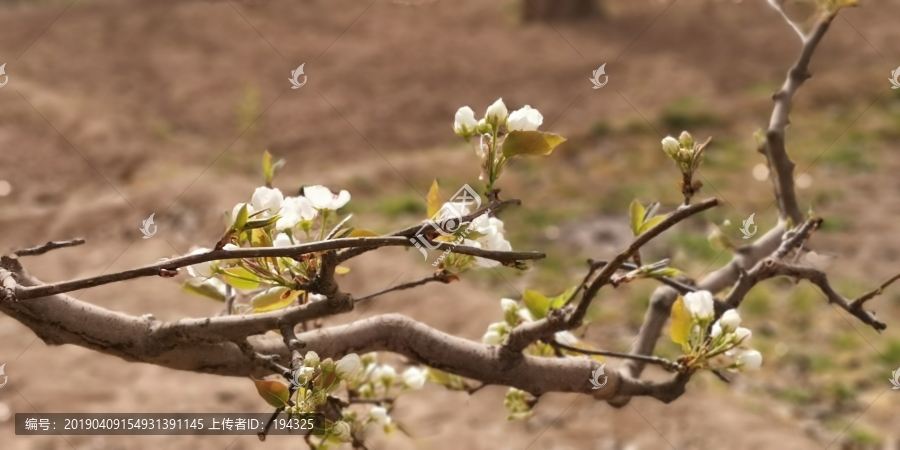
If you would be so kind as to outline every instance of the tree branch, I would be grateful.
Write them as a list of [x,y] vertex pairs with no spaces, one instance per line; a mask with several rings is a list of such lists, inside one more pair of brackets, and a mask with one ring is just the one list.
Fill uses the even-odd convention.
[[42,255],[52,250],[77,246],[81,245],[85,243],[85,239],[71,239],[73,240],[61,241],[49,241],[45,244],[36,247],[18,250],[12,253],[18,256],[31,256]]

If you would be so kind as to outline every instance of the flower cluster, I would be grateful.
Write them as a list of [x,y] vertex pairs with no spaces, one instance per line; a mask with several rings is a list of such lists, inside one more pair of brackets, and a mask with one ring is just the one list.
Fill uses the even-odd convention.
[[[216,247],[226,250],[235,250],[244,247],[288,247],[313,240],[314,228],[318,222],[318,240],[324,239],[328,224],[328,215],[349,203],[350,195],[346,190],[335,193],[323,186],[306,186],[298,197],[285,197],[280,189],[264,186],[255,189],[249,203],[238,203],[225,217],[227,231]],[[198,263],[186,268],[191,278],[183,284],[183,290],[221,301],[236,291],[244,294],[240,298],[249,298],[249,302],[238,301],[234,306],[239,313],[272,311],[286,307],[295,302],[302,303],[324,299],[322,295],[300,289],[314,274],[318,265],[318,257],[298,258],[283,257],[235,259]],[[274,172],[270,155],[266,154],[263,161],[267,184],[271,183]],[[203,254],[212,251],[206,248],[193,248],[189,255]]]
[[476,134],[480,136],[476,152],[482,161],[482,180],[487,179],[488,190],[492,189],[494,183],[505,167],[509,157],[518,154],[549,154],[553,148],[565,139],[546,133],[540,133],[531,139],[522,140],[509,138],[516,132],[536,132],[543,121],[543,115],[537,110],[528,105],[510,113],[501,98],[498,100],[488,107],[483,118],[476,120],[474,112],[470,107],[464,106],[457,111],[453,127],[455,133],[468,141]]
[[[761,366],[762,356],[758,351],[746,348],[752,334],[749,329],[740,326],[741,318],[737,311],[733,309],[728,310],[715,322],[714,298],[709,291],[695,291],[687,294],[678,300],[673,308],[673,321],[672,336],[674,341],[681,344],[686,354],[682,359],[690,369],[703,369],[756,370]],[[720,355],[731,359],[728,363],[722,364],[716,360]]]

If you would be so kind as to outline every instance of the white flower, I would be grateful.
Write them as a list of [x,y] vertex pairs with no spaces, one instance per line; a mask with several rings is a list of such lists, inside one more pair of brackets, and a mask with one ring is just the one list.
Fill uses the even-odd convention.
[[305,365],[311,366],[315,366],[320,363],[320,359],[317,353],[313,351],[309,351],[305,356],[303,361]]
[[294,375],[294,380],[297,386],[302,385],[307,383],[312,377],[315,373],[315,369],[307,366],[302,367],[298,368]]
[[255,211],[266,211],[261,214],[262,217],[266,217],[278,214],[281,208],[284,197],[281,191],[276,188],[274,189],[266,187],[258,187],[254,192],[251,199],[251,205]]
[[289,236],[285,233],[279,233],[273,241],[273,247],[288,247],[293,245]]
[[503,338],[498,332],[492,331],[487,331],[482,338],[482,342],[487,345],[499,345],[503,342]]
[[456,134],[467,138],[473,135],[475,131],[475,127],[477,126],[477,122],[474,117],[474,112],[469,106],[465,106],[456,111],[455,120],[453,128]]
[[730,309],[726,311],[719,320],[719,322],[721,325],[722,329],[728,332],[738,329],[741,322],[741,319],[738,313],[735,309]]
[[320,301],[327,300],[327,296],[320,294],[309,294],[308,299],[309,297],[310,302],[316,302]]
[[359,356],[354,353],[346,355],[336,363],[335,371],[340,378],[347,379],[355,378],[362,370],[362,365]]
[[[208,261],[206,262],[201,262],[187,267],[188,273],[193,277],[199,277],[208,278],[212,277],[212,269],[213,261]],[[203,254],[212,250],[203,247],[195,249],[188,254],[188,256]]]
[[518,308],[518,303],[514,300],[506,298],[502,298],[504,299],[501,299],[501,307],[504,312]]
[[684,303],[687,310],[694,318],[701,319],[708,319],[714,316],[714,303],[712,294],[707,291],[696,291],[688,293],[684,297]]
[[284,200],[281,205],[281,216],[276,223],[276,229],[282,230],[292,228],[302,221],[312,221],[317,215],[317,210],[312,205],[309,199],[303,196],[298,197],[289,197]]
[[391,419],[389,415],[388,417],[387,411],[384,407],[376,406],[370,410],[369,415],[373,422],[379,425],[387,425],[391,423]]
[[565,330],[561,331],[555,333],[556,340],[563,344],[572,345],[578,342],[578,338],[570,332]]
[[719,322],[717,322],[713,324],[710,334],[712,338],[716,338],[720,336],[721,335],[723,331],[722,327]]
[[734,333],[736,343],[737,342],[743,342],[745,345],[752,335],[751,330],[742,327],[738,327]]
[[396,377],[396,370],[392,366],[384,365],[382,366],[378,366],[372,373],[372,378],[375,380],[381,381],[388,385],[391,384]]
[[517,314],[523,321],[528,322],[532,322],[534,321],[533,317],[530,312],[527,308],[520,308]]
[[665,153],[674,159],[678,154],[680,148],[680,144],[678,140],[670,136],[669,136],[662,140],[662,146]]
[[494,126],[497,126],[506,122],[508,115],[508,110],[501,98],[488,107],[485,116],[486,122]]
[[508,131],[532,131],[537,130],[542,123],[543,117],[539,111],[530,107],[529,105],[525,105],[524,107],[509,114],[508,121]]
[[419,389],[423,387],[426,381],[427,377],[426,371],[415,367],[411,367],[404,371],[403,377],[404,384],[408,387],[412,389]]
[[334,423],[331,430],[331,434],[336,438],[341,441],[346,442],[352,441],[351,426],[347,422],[339,421]]
[[344,206],[350,200],[351,196],[346,190],[342,190],[338,195],[333,193],[326,187],[318,185],[314,186],[306,186],[304,189],[304,195],[311,203],[312,207],[321,210],[336,210]]
[[739,368],[743,370],[756,370],[760,368],[762,363],[762,356],[757,350],[746,350],[737,355],[736,362]]

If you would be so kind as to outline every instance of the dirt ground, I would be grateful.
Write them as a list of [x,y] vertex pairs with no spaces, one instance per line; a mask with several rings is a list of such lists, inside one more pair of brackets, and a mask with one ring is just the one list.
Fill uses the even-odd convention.
[[[61,281],[135,267],[212,243],[221,233],[221,212],[246,199],[260,182],[257,166],[264,148],[289,162],[276,183],[287,192],[312,183],[350,190],[374,230],[389,231],[421,219],[375,215],[379,196],[420,199],[434,177],[474,180],[478,165],[450,129],[456,108],[470,104],[478,113],[500,96],[513,108],[529,104],[544,112],[544,128],[572,138],[566,152],[545,161],[544,173],[525,163],[510,175],[509,196],[523,198],[531,211],[563,204],[590,205],[657,175],[615,169],[624,160],[660,158],[657,133],[626,135],[620,145],[597,124],[621,131],[656,120],[667,107],[688,96],[726,120],[697,125],[741,140],[740,176],[749,179],[749,168],[760,161],[749,138],[771,111],[769,96],[782,81],[799,48],[795,34],[764,1],[607,1],[604,15],[571,22],[519,22],[514,1],[256,0],[242,1],[0,1],[0,58],[10,82],[0,90],[0,181],[8,182],[12,192],[0,198],[0,252],[53,240],[85,237],[87,245],[25,260],[26,268],[43,281]],[[878,336],[815,297],[811,332],[777,335],[770,354],[784,356],[777,343],[804,339],[799,351],[838,334],[861,344],[832,359],[854,370],[885,364],[860,376],[852,398],[818,403],[819,390],[797,406],[793,387],[833,383],[830,377],[776,362],[725,386],[713,377],[699,376],[673,405],[640,398],[620,410],[579,395],[546,395],[529,422],[507,422],[502,387],[489,387],[470,397],[431,385],[398,401],[393,415],[411,435],[372,433],[368,443],[379,449],[750,449],[886,448],[900,436],[900,391],[890,391],[889,372],[900,365],[900,297],[888,294],[871,303],[890,330]],[[811,79],[798,97],[788,145],[801,150],[797,169],[809,168],[817,184],[800,197],[820,213],[848,218],[843,233],[823,236],[821,251],[840,256],[839,268],[857,294],[897,272],[900,244],[896,239],[900,100],[885,79],[900,61],[900,1],[861,0],[863,6],[842,12],[813,59]],[[10,412],[261,412],[267,409],[248,380],[187,373],[125,361],[72,346],[49,347],[14,319],[0,315],[0,364],[5,363],[9,384],[0,389],[0,449],[302,449],[296,438],[210,437],[15,436]],[[514,297],[538,277],[504,271],[502,279],[477,278],[380,297],[367,309],[330,320],[337,324],[388,312],[400,312],[446,332],[477,340],[499,315],[499,297]],[[164,320],[215,315],[220,305],[186,296],[173,280],[141,279],[72,293],[82,300],[134,315],[151,313]],[[359,296],[427,275],[430,267],[404,251],[388,250],[353,261],[343,289]],[[735,213],[772,202],[770,187],[753,183],[753,195],[727,165],[709,168],[709,195],[723,196]],[[869,165],[828,167],[830,142],[840,148],[860,123],[886,131],[866,141]],[[625,295],[617,292],[606,307],[617,320],[588,338],[628,344],[640,324],[627,320]],[[561,223],[559,229],[608,231],[625,217],[592,216]],[[586,78],[605,61],[610,85],[594,91]],[[152,239],[141,240],[140,223],[153,212],[160,231]],[[292,91],[286,77],[303,62],[308,84]],[[596,249],[604,259],[614,251],[593,241],[575,246]],[[582,272],[547,275],[563,284],[582,276]],[[567,181],[582,179],[592,189],[564,190]]]

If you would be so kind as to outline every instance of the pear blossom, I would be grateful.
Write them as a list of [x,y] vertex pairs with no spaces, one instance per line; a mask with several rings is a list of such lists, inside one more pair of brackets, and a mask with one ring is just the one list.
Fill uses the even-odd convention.
[[673,137],[669,136],[662,140],[662,145],[664,152],[672,158],[676,158],[678,154],[680,147],[680,142]]
[[309,294],[308,299],[309,297],[310,302],[316,302],[320,301],[327,300],[327,296],[320,294]]
[[284,197],[281,191],[277,188],[259,187],[253,192],[250,205],[254,208],[255,211],[264,211],[261,215],[262,217],[266,217],[278,214],[281,208]]
[[757,350],[745,350],[738,354],[736,358],[736,363],[739,368],[743,370],[756,370],[760,368],[762,363],[762,356]]
[[248,217],[254,214],[255,210],[251,204],[242,203],[238,203],[233,209],[227,225],[231,225],[235,222],[240,211],[245,204],[247,208]]
[[415,367],[411,367],[406,370],[402,374],[404,385],[412,389],[419,389],[423,387],[427,377],[426,371]]
[[354,353],[346,355],[336,363],[335,370],[339,377],[345,379],[351,379],[356,377],[362,370],[362,365],[359,356]]
[[530,312],[527,308],[520,308],[517,313],[517,314],[523,321],[528,322],[532,322],[535,320],[534,319]]
[[684,297],[684,304],[691,316],[697,319],[708,319],[714,316],[714,302],[712,294],[707,291],[697,291],[688,293]]
[[719,320],[719,322],[724,331],[732,331],[738,329],[741,322],[741,319],[738,313],[735,309],[728,309],[722,316]]
[[543,116],[538,110],[531,108],[528,104],[523,107],[509,114],[507,127],[509,131],[536,131],[543,121]]
[[396,370],[392,366],[386,365],[376,367],[372,374],[372,378],[383,382],[386,384],[391,384],[396,377]]
[[486,122],[493,126],[497,126],[506,122],[508,115],[508,110],[501,98],[488,107],[485,116]]
[[504,299],[501,299],[501,307],[504,312],[507,311],[515,309],[518,307],[518,303],[514,300],[506,298],[502,298]]
[[288,247],[293,245],[290,237],[285,233],[279,233],[273,240],[273,247]]
[[344,206],[350,200],[351,196],[346,190],[342,190],[339,194],[334,194],[331,190],[323,186],[317,185],[315,186],[306,186],[304,189],[304,197],[309,200],[313,208],[320,210],[336,210]]
[[[194,264],[187,267],[188,273],[193,277],[211,278],[213,274],[212,271],[213,261],[207,261]],[[201,247],[193,250],[188,254],[188,256],[204,254],[211,251],[210,249]]]
[[568,331],[564,330],[565,331],[560,331],[555,333],[556,340],[564,344],[572,345],[578,342],[578,338],[575,335]]
[[320,362],[320,358],[316,352],[312,351],[308,351],[304,357],[303,361],[304,365],[311,366],[317,366]]
[[302,221],[312,221],[317,215],[317,211],[313,206],[309,199],[303,196],[297,197],[289,197],[284,199],[281,205],[281,216],[276,223],[275,228],[281,230],[293,228]]
[[344,442],[348,442],[352,441],[351,428],[350,424],[344,421],[338,421],[333,424],[331,430],[331,434],[339,440]]
[[719,322],[717,322],[713,324],[710,334],[710,336],[714,339],[718,337],[723,334],[723,329]]
[[376,406],[370,410],[369,415],[373,422],[379,425],[387,425],[391,423],[391,417],[387,415],[387,411],[384,407]]
[[736,342],[740,342],[745,343],[749,340],[752,334],[751,330],[743,327],[739,327],[735,330],[734,334]]
[[503,337],[498,332],[494,331],[489,331],[484,334],[482,338],[482,342],[487,345],[500,345],[503,341]]
[[456,114],[453,129],[456,134],[466,138],[470,137],[474,134],[477,122],[474,117],[474,111],[468,106],[460,107]]

